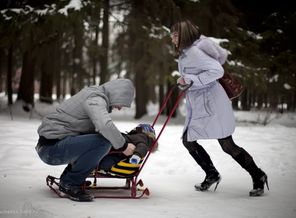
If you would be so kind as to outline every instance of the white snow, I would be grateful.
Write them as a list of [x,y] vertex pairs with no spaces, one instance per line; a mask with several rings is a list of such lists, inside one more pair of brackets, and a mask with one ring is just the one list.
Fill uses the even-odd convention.
[[68,9],[80,10],[82,7],[82,1],[80,0],[71,0],[66,6],[58,11],[60,13],[65,15],[66,17],[68,14]]
[[219,44],[225,42],[229,42],[229,40],[227,39],[223,39],[212,37],[208,37],[216,43]]
[[277,82],[279,77],[279,76],[280,75],[276,74],[268,80],[270,81],[268,82],[272,83],[273,82]]
[[275,30],[280,34],[284,33],[283,32],[283,30],[279,29]]
[[[237,144],[243,147],[252,155],[256,162],[268,175],[270,189],[263,197],[251,198],[248,193],[252,186],[250,177],[233,159],[223,152],[215,140],[204,140],[200,142],[210,154],[215,165],[222,175],[222,180],[216,191],[198,192],[193,189],[194,184],[203,181],[204,173],[195,163],[181,143],[180,136],[182,129],[183,118],[172,119],[160,138],[158,151],[150,156],[140,176],[151,193],[149,197],[137,200],[97,199],[89,203],[74,202],[68,199],[57,198],[48,188],[45,183],[45,179],[48,174],[59,176],[65,166],[49,166],[42,162],[37,155],[34,149],[38,136],[36,131],[41,121],[34,114],[33,119],[29,119],[29,114],[22,113],[18,110],[13,110],[13,120],[10,119],[9,113],[2,110],[0,117],[0,217],[41,217],[45,218],[58,217],[79,217],[84,218],[93,217],[164,218],[225,217],[229,218],[245,217],[292,218],[296,217],[296,191],[294,187],[296,183],[296,143],[295,114],[291,114],[287,117],[277,117],[267,126],[239,123],[233,136]],[[135,121],[131,118],[132,112],[126,109],[113,115],[116,124],[121,131],[126,131],[132,129],[139,123],[153,121],[154,115],[146,117],[142,120]],[[236,114],[238,120],[258,120],[258,114],[242,112]],[[106,184],[116,184],[123,181],[119,180],[101,179]],[[43,113],[51,110],[51,108],[39,108],[39,113]],[[162,123],[156,124],[156,130],[159,131]],[[165,118],[161,117],[161,123]]]
[[251,37],[257,40],[261,40],[264,38],[259,34],[257,34],[251,31],[247,31],[247,34]]
[[230,60],[232,61],[227,61],[228,64],[232,66],[238,66],[245,67],[245,65],[240,61],[236,61]]
[[179,71],[174,70],[171,74],[171,76],[174,76],[172,77],[176,76],[180,76],[180,75]]
[[293,88],[287,83],[286,83],[283,85],[286,90],[289,90]]

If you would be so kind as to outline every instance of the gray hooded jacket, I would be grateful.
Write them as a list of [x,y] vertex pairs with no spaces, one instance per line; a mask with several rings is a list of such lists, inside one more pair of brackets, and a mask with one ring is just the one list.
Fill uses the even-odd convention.
[[112,145],[116,150],[124,146],[125,140],[121,133],[113,123],[109,113],[111,106],[117,106],[130,107],[134,96],[134,87],[131,81],[127,79],[116,79],[99,86],[91,86],[83,89],[75,95],[58,106],[55,111],[44,117],[42,122],[38,129],[38,134],[48,139],[62,139],[68,136],[74,136],[76,135],[93,133],[97,132],[103,135]]

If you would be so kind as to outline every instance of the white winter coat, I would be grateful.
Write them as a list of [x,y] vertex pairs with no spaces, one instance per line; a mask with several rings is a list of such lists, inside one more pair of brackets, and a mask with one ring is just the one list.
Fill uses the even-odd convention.
[[221,47],[209,38],[202,36],[192,44],[192,46],[184,50],[182,54],[180,55],[178,65],[180,74],[188,84],[193,81],[192,87],[187,91],[186,98],[186,107],[187,111],[183,134],[187,129],[187,141],[194,141],[200,139],[217,139],[226,137],[233,134],[235,127],[235,122],[231,102],[223,88],[217,80],[223,76],[224,71],[221,65],[226,61],[227,55],[227,51]]

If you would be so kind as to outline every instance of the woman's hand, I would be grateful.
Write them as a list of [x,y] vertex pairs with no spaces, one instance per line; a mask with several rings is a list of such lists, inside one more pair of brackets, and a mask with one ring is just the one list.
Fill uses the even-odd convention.
[[127,147],[123,152],[123,153],[125,156],[129,156],[133,155],[135,149],[135,145],[131,143],[128,143]]
[[181,85],[186,85],[186,83],[183,77],[179,77],[181,78],[178,78],[177,83]]

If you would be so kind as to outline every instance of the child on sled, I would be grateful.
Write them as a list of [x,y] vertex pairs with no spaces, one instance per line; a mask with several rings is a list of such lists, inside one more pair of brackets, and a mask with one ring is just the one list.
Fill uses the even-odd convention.
[[[141,162],[153,145],[153,143],[155,140],[155,132],[152,126],[148,124],[140,124],[128,133],[127,134],[123,133],[123,135],[126,140],[126,142],[134,144],[136,147],[132,156],[126,156],[121,152],[112,151],[102,159],[98,167],[98,169],[103,171],[121,176],[130,176],[134,174],[139,168]],[[120,164],[120,162],[124,162],[126,164]]]

